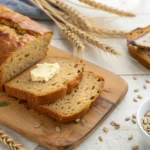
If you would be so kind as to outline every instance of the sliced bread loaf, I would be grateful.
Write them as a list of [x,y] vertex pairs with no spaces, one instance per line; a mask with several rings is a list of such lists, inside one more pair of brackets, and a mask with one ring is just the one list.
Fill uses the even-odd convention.
[[24,100],[27,100],[29,107],[36,107],[36,106],[41,104],[50,103],[58,99],[63,97],[75,87],[79,84],[82,79],[82,73],[84,65],[83,65],[82,61],[77,61],[65,58],[57,57],[46,57],[41,61],[37,64],[50,63],[57,63],[60,65],[60,69],[58,74],[56,74],[53,78],[46,82],[32,81],[30,71],[34,69],[36,65],[33,66],[12,80],[6,83],[5,85],[5,89],[8,95]]
[[101,77],[97,76],[94,74],[90,72],[84,72],[83,74],[83,78],[81,82],[78,87],[75,88],[71,93],[66,95],[65,97],[58,100],[50,104],[43,105],[39,106],[36,108],[40,113],[52,118],[60,122],[65,123],[71,122],[83,116],[87,111],[90,107],[96,100],[99,96],[102,91],[104,84],[104,79]]
[[150,36],[150,26],[148,26],[144,28],[138,28],[130,32],[127,37],[127,44],[129,53],[143,65],[149,69],[150,69],[150,46],[149,42]]
[[53,33],[44,27],[29,18],[22,15],[11,10],[4,6],[0,5],[0,89],[2,89],[2,85],[22,72],[26,69],[28,68],[45,57],[47,52],[47,48],[50,42]]

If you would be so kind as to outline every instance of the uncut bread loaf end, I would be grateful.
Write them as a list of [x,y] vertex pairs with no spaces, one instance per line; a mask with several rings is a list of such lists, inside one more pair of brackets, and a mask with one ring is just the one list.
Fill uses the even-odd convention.
[[0,88],[2,91],[2,85],[22,72],[37,62],[45,57],[47,52],[47,48],[50,42],[53,33],[39,24],[27,17],[13,11],[2,5],[0,5]]
[[64,97],[50,104],[42,105],[40,105],[37,109],[40,113],[45,115],[46,116],[53,118],[53,119],[63,123],[67,123],[77,120],[75,119],[80,119],[89,109],[92,105],[97,99],[101,93],[103,89],[104,84],[104,80],[103,78],[98,76],[91,72],[83,72],[83,78],[80,84],[75,88],[74,88],[72,92],[68,94]]
[[45,57],[42,61],[38,62],[38,64],[49,63],[58,63],[60,67],[59,72],[52,78],[48,81],[43,82],[37,81],[32,81],[30,71],[34,69],[36,65],[33,66],[15,78],[6,83],[5,86],[6,93],[11,96],[14,97],[24,100],[27,100],[28,104],[30,108],[36,107],[39,105],[53,102],[60,98],[65,97],[66,93],[70,93],[74,87],[75,87],[80,83],[82,79],[82,75],[84,64],[79,60],[75,60],[59,57]]

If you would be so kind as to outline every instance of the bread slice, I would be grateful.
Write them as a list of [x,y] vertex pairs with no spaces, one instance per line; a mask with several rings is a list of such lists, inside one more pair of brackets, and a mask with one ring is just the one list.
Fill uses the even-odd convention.
[[138,28],[130,32],[127,37],[127,44],[129,53],[137,60],[143,65],[147,68],[150,69],[150,47],[142,45],[137,42],[136,43],[137,39],[138,39],[145,36],[147,34],[149,34],[150,30],[150,26],[148,26],[144,28]]
[[43,104],[50,103],[58,99],[63,97],[75,87],[79,84],[82,79],[82,73],[84,65],[83,64],[81,60],[77,61],[65,58],[57,57],[46,57],[41,61],[37,64],[48,63],[59,63],[60,67],[59,73],[57,74],[51,79],[47,82],[42,82],[32,81],[30,71],[34,69],[36,65],[33,66],[12,80],[6,83],[5,86],[6,93],[11,96],[14,97],[24,100],[27,100],[29,107],[35,107],[38,105]]
[[83,78],[81,82],[78,87],[75,88],[71,93],[66,95],[65,97],[58,100],[50,104],[42,105],[41,105],[36,108],[40,113],[52,118],[60,122],[65,123],[71,122],[83,116],[87,111],[90,107],[96,100],[99,96],[102,91],[104,84],[104,80],[103,78],[96,75],[91,72],[83,72]]
[[13,11],[2,5],[0,5],[0,88],[2,91],[2,85],[22,72],[26,69],[28,68],[45,57],[48,49],[47,48],[49,44],[53,34],[52,32],[34,21],[27,17]]

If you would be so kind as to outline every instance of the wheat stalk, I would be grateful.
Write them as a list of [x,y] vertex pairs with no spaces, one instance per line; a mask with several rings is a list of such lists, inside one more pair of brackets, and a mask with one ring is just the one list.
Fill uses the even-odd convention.
[[[60,23],[54,18],[53,18],[51,14],[45,10],[46,13],[48,13],[46,14],[50,16],[59,28],[60,28],[61,32],[66,39],[71,43],[73,44],[75,48],[74,47],[74,51],[82,51],[86,48],[85,47],[83,43],[79,37],[75,34],[65,27],[63,27],[62,23]],[[38,3],[36,3],[40,8],[44,9],[43,8],[41,4],[37,2],[37,0],[34,1]],[[39,1],[43,1],[45,0],[41,0]]]
[[62,28],[61,31],[64,37],[71,43],[75,46],[74,52],[75,51],[82,51],[86,48],[85,47],[83,43],[79,37],[68,29],[66,28]]
[[[128,33],[128,32],[117,30],[112,30],[104,28],[99,28],[91,25],[91,31],[88,32],[92,33],[96,33],[99,37],[106,37],[104,38],[108,37],[115,38],[126,37]],[[64,13],[61,13],[60,16],[68,22],[82,29],[82,28],[79,23],[75,20],[71,18],[71,17]]]
[[127,36],[128,32],[116,30],[111,30],[104,28],[92,27],[92,32],[96,33],[101,37],[112,37],[116,38],[125,37]]
[[25,148],[23,147],[24,146],[18,143],[11,137],[4,132],[5,131],[0,130],[0,142],[9,147],[13,150],[25,150]]
[[113,13],[119,15],[119,16],[134,17],[135,15],[133,13],[127,12],[113,8],[99,2],[97,2],[93,0],[79,0],[79,1],[84,3],[88,5],[93,7],[94,8],[109,12],[109,13]]
[[50,2],[54,4],[62,10],[72,18],[78,22],[79,25],[80,23],[81,28],[83,28],[85,30],[89,30],[91,29],[91,25],[88,20],[87,20],[85,16],[81,15],[81,13],[80,13],[72,7],[68,5],[60,0],[47,0]]
[[[39,0],[41,5],[49,11],[53,12],[53,11],[58,14],[60,15],[64,15],[65,13],[58,9],[50,5],[50,3],[49,3],[45,0]],[[38,4],[38,6],[39,6],[39,5]]]
[[76,20],[72,18],[71,17],[70,15],[66,14],[66,13],[59,10],[54,7],[51,7],[51,5],[49,5],[49,2],[48,4],[46,0],[40,0],[43,7],[49,11],[52,12],[54,12],[60,16],[67,21],[72,24],[76,24],[77,25],[78,24]]
[[53,16],[53,15],[58,19],[67,27],[74,33],[78,35],[81,39],[83,39],[87,41],[91,44],[101,49],[105,52],[106,52],[116,55],[121,55],[116,51],[115,50],[115,49],[99,41],[99,39],[95,38],[96,37],[90,35],[84,31],[81,30],[69,23],[62,18],[55,12],[51,12],[51,13],[44,9],[41,3],[37,0],[29,0],[31,1],[36,5],[42,9],[49,17],[51,17],[52,20],[57,24],[60,29],[61,27],[61,23],[58,22]]
[[70,24],[67,24],[68,28],[73,32],[76,34],[81,38],[87,41],[91,44],[101,49],[105,52],[106,52],[116,55],[120,55],[115,49],[99,41],[99,39],[95,38],[97,37],[92,36],[85,32]]
[[[104,28],[100,28],[94,27],[91,25],[91,31],[98,34],[100,37],[126,37],[127,33],[128,32],[113,30],[109,30]],[[51,11],[55,12],[59,15],[64,19],[70,23],[80,28],[85,30],[85,28],[82,28],[81,24],[75,19],[71,17],[72,16],[65,14],[67,13],[62,12],[59,10],[57,10],[57,9],[50,6],[49,3],[46,2],[46,0],[39,0],[41,1],[43,6],[50,11]]]

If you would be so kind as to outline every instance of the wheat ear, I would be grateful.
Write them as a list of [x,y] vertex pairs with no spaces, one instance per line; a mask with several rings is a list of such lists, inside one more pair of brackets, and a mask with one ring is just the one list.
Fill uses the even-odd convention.
[[[50,13],[51,12],[49,12],[45,10],[44,10],[47,15],[51,17],[51,19],[55,22],[58,27],[59,29],[60,27],[61,32],[66,39],[71,43],[73,44],[75,48],[74,50],[78,51],[82,51],[86,48],[85,47],[83,43],[79,37],[75,34],[70,31],[70,30],[65,27],[62,27],[65,25],[63,25],[56,20]],[[34,4],[35,4],[41,8],[42,10],[44,9],[42,5],[41,3],[40,5],[39,1],[37,3],[37,0],[35,0]],[[44,1],[45,0],[40,0],[40,1]]]
[[110,13],[116,14],[120,16],[133,17],[135,16],[135,14],[128,12],[127,12],[113,8],[99,2],[97,2],[93,0],[79,0],[79,1],[84,3],[88,5],[93,7],[94,8],[109,12]]
[[74,45],[75,49],[75,50],[82,51],[86,48],[85,47],[83,43],[79,37],[68,29],[66,28],[62,28],[61,31],[63,35],[68,41]]
[[54,4],[62,10],[69,15],[71,15],[69,16],[78,22],[79,25],[80,23],[81,28],[83,28],[85,30],[90,30],[91,29],[91,25],[88,20],[87,20],[85,16],[81,15],[81,13],[80,13],[72,7],[68,5],[60,0],[47,0],[50,2]]
[[127,36],[128,32],[116,30],[111,30],[104,28],[92,27],[92,31],[95,33],[96,33],[101,37],[112,37],[116,38],[125,37]]
[[81,38],[87,41],[91,44],[99,48],[100,48],[105,52],[106,52],[116,55],[120,55],[115,49],[99,41],[99,39],[95,38],[97,37],[92,36],[85,32],[70,24],[67,24],[68,28],[73,32],[79,36]]
[[25,150],[25,148],[23,147],[24,146],[18,143],[11,137],[4,132],[5,131],[0,130],[0,142],[9,147],[13,150]]
[[91,44],[97,47],[102,49],[104,52],[108,52],[115,55],[121,55],[116,51],[115,50],[115,49],[99,41],[99,39],[98,39],[93,36],[87,35],[89,34],[85,32],[72,25],[66,21],[55,12],[52,13],[52,14],[43,8],[43,7],[38,0],[29,0],[32,2],[44,11],[58,26],[60,26],[60,22],[59,24],[54,17],[53,16],[53,15],[57,18],[67,27],[74,33],[78,35],[81,39],[83,39],[87,41]]

